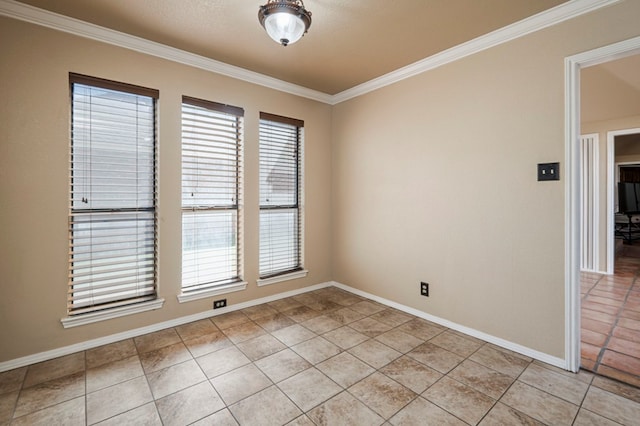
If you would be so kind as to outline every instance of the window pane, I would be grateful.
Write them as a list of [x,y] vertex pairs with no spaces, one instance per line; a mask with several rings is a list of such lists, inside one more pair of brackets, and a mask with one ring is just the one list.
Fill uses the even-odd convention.
[[225,282],[238,277],[237,217],[236,211],[224,211],[183,212],[182,227],[183,242],[182,247],[183,268],[182,275],[182,285],[184,289],[197,285]]
[[298,209],[280,209],[276,210],[262,210],[260,213],[260,276],[274,275],[280,273],[290,271],[300,267],[298,221]]
[[184,104],[183,109],[182,134],[182,166],[183,206],[227,206],[237,204],[238,171],[239,167],[238,144],[239,131],[237,117],[222,113],[207,110],[203,108]]
[[74,88],[72,133],[73,137],[72,160],[72,208],[79,209],[149,208],[154,205],[154,117],[153,98],[75,84]]
[[281,124],[275,125],[271,122],[262,122],[260,130],[260,206],[272,206],[293,205],[297,204],[298,188],[298,151],[297,130],[296,126],[289,126]]
[[73,216],[71,222],[71,231],[73,244],[71,250],[71,263],[72,269],[70,298],[74,309],[90,306],[94,306],[126,299],[155,295],[155,221],[153,212],[141,213],[89,213]]

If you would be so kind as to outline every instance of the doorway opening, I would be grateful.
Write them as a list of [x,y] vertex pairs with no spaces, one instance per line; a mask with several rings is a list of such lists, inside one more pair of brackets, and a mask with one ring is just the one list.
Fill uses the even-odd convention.
[[[597,271],[590,272],[581,290],[581,267],[584,263],[582,245],[584,237],[584,229],[581,225],[584,220],[582,155],[580,97],[580,81],[582,69],[636,55],[640,53],[640,37],[567,58],[565,62],[566,66],[566,88],[567,104],[566,127],[566,165],[567,169],[566,206],[566,276],[565,294],[566,298],[566,329],[565,342],[567,370],[576,371],[581,367],[581,307],[593,301],[582,299],[586,292],[594,291],[593,297],[601,297],[600,288],[594,290],[595,283],[600,282],[604,286],[615,287],[615,253],[616,217],[613,206],[618,202],[615,191],[609,190],[612,185],[611,175],[616,176],[616,165],[612,155],[615,151],[615,145],[607,150],[607,176],[602,179],[608,189],[596,192],[606,193],[607,205],[597,208],[608,219],[601,224],[607,227],[593,231],[599,237],[603,246],[594,262],[605,267]],[[611,136],[614,144],[617,135],[606,134],[608,143]],[[583,317],[584,324],[591,322],[593,318]],[[616,308],[606,308],[606,303],[600,303],[605,307],[602,311],[620,309]],[[626,300],[628,294],[615,296]],[[606,302],[597,298],[594,302]],[[606,312],[600,312],[605,315],[613,315]],[[603,339],[612,340],[609,335]],[[637,244],[640,248],[640,238]]]
[[[606,271],[594,272],[585,269],[584,260],[590,252],[584,248],[591,242],[583,237],[581,242],[582,250],[580,310],[581,314],[581,368],[640,387],[640,335],[636,329],[640,324],[640,259],[640,129],[607,131],[607,177],[602,185],[606,193],[607,202],[602,204],[606,206],[607,226],[607,239],[603,240],[607,253]],[[584,218],[591,219],[582,212],[584,229]],[[582,179],[584,183],[585,171],[583,167]],[[603,128],[611,124],[604,122]]]
[[[565,140],[565,175],[567,176],[565,190],[565,352],[565,369],[577,372],[581,365],[581,322],[580,318],[581,308],[581,288],[580,284],[582,207],[581,202],[581,146],[580,78],[582,69],[635,55],[640,54],[640,36],[631,39],[569,57],[565,59],[565,90],[566,104],[565,127],[566,131]],[[607,228],[611,228],[607,219]]]

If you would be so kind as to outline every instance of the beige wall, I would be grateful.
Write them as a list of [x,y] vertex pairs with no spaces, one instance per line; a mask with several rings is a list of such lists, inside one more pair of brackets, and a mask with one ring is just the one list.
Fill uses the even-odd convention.
[[636,163],[640,164],[640,154],[635,154],[631,155],[615,156],[615,162],[618,163]]
[[[229,305],[331,280],[330,243],[330,106],[130,51],[9,19],[0,18],[0,221],[0,362],[209,310],[213,298],[179,304],[176,297],[180,290],[181,221],[180,104],[182,94],[243,107],[245,112],[245,277],[249,283],[247,290],[226,295]],[[64,330],[59,320],[66,316],[67,267],[67,228],[69,171],[69,72],[75,72],[159,89],[159,295],[166,299],[163,309]],[[306,278],[257,288],[258,238],[258,118],[260,110],[305,120],[305,186],[306,198],[305,221],[305,261],[309,274]]]
[[[640,114],[640,55],[633,55],[624,58],[585,68],[581,72],[580,78],[581,90],[581,118],[584,123],[598,122],[633,116]],[[630,78],[627,74],[631,74],[634,78]]]
[[[640,2],[624,2],[491,49],[336,106],[333,111],[332,159],[333,195],[334,280],[454,322],[557,357],[564,357],[565,286],[564,215],[565,179],[562,168],[560,182],[536,182],[536,163],[558,161],[564,164],[564,57],[639,35]],[[419,297],[420,280],[431,282],[431,297]]]

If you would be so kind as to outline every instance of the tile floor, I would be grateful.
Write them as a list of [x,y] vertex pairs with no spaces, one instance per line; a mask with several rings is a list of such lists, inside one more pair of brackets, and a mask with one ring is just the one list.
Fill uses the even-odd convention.
[[587,370],[640,387],[640,245],[622,245],[617,254],[614,268],[615,274],[611,276],[589,273],[581,273],[581,366]]
[[105,425],[366,425],[515,425],[592,425],[637,424],[640,420],[640,389],[583,371],[575,375],[332,287],[225,314],[18,369],[0,373],[0,425],[100,424]]

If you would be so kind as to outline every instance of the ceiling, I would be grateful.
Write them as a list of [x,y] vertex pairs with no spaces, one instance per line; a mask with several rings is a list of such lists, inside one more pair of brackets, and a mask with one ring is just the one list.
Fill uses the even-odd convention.
[[305,6],[312,14],[312,24],[308,33],[297,43],[286,47],[280,46],[269,38],[258,22],[258,8],[265,0],[18,0],[23,3],[114,30],[133,35],[331,95],[336,94],[470,40],[566,2],[566,0],[305,0]]

